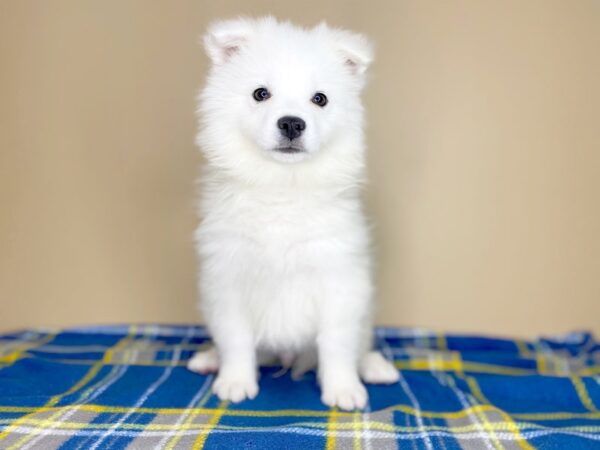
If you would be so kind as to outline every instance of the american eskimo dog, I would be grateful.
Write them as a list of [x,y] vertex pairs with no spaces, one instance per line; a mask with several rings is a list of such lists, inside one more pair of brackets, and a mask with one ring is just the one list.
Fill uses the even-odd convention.
[[360,379],[368,383],[392,383],[398,380],[397,369],[372,347],[372,313],[373,291],[369,232],[359,196],[365,168],[362,103],[360,97],[372,55],[371,45],[363,36],[321,24],[308,30],[269,17],[257,20],[238,19],[214,23],[204,36],[204,45],[212,63],[205,87],[199,97],[200,130],[197,141],[206,158],[200,205],[201,224],[195,236],[201,267],[199,277],[201,309],[216,347],[195,354],[188,364],[190,370],[203,373],[218,371],[212,390],[222,399],[237,402],[258,395],[257,366],[275,357],[296,376],[316,366],[324,404],[348,410],[366,407],[367,392]]

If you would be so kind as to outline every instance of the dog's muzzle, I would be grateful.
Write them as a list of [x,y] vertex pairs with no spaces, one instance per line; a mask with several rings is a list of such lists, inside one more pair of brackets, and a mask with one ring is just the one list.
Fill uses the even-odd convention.
[[305,121],[299,117],[295,116],[282,116],[277,122],[277,126],[280,131],[282,138],[279,146],[275,147],[274,150],[283,153],[289,154],[305,152],[306,150],[300,142],[300,138],[306,127]]

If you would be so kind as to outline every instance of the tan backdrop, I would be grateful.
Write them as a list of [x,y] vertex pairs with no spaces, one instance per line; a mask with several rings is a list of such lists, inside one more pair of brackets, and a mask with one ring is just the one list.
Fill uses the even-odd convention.
[[210,19],[271,13],[309,26],[325,18],[330,23],[366,32],[376,43],[377,59],[365,97],[369,116],[370,169],[369,208],[376,223],[380,323],[434,328],[440,330],[528,335],[586,328],[600,332],[600,1],[331,1],[80,1],[8,1],[0,4],[0,330],[42,325],[130,322],[193,322],[196,316],[195,261],[190,235],[196,223],[192,184],[202,160],[194,146],[194,96],[203,79],[207,61],[196,41]]

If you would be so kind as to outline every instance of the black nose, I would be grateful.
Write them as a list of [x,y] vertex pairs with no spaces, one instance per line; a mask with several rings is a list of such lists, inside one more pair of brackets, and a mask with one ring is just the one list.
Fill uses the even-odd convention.
[[280,130],[281,134],[291,140],[297,138],[301,135],[303,131],[306,127],[305,121],[299,117],[293,116],[284,116],[277,121],[277,125]]

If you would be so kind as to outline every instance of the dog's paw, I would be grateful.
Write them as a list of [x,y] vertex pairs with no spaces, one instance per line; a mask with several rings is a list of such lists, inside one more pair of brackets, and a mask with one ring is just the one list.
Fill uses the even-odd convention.
[[212,347],[204,351],[196,352],[191,359],[187,362],[187,368],[191,371],[202,374],[214,373],[218,371],[219,367],[219,361],[217,352],[215,347]]
[[219,374],[214,383],[212,389],[215,394],[222,400],[228,400],[234,403],[240,402],[246,399],[254,399],[258,393],[258,385],[256,379],[252,377],[245,377],[237,375]]
[[354,381],[344,382],[335,382],[324,384],[322,388],[322,395],[321,399],[324,404],[331,407],[338,407],[343,410],[350,411],[357,409],[362,409],[366,406],[368,399],[367,389],[363,385],[358,379]]
[[380,352],[372,351],[363,356],[360,362],[359,369],[360,378],[366,383],[377,384],[389,384],[396,383],[399,379],[399,373],[393,363],[384,358]]

